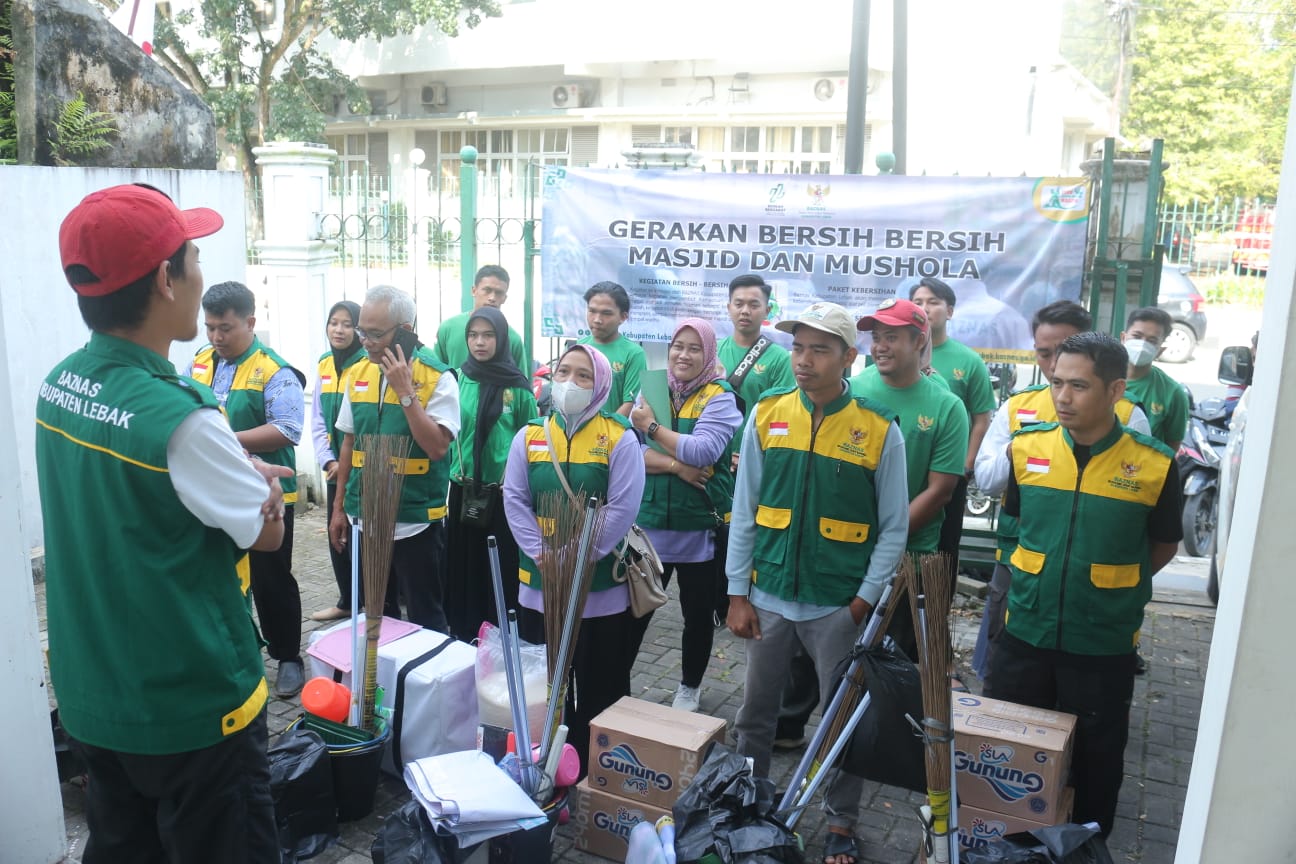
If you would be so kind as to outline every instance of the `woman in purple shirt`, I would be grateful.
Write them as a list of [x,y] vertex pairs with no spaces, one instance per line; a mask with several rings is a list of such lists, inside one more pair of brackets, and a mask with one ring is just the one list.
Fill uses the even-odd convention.
[[[731,466],[743,417],[717,357],[717,338],[709,321],[689,317],[678,324],[668,350],[667,378],[670,394],[670,416],[657,420],[651,407],[641,398],[631,413],[632,424],[645,436],[644,454],[647,477],[639,519],[663,562],[666,580],[678,573],[678,591],[684,619],[681,679],[672,704],[677,710],[698,711],[702,684],[713,644],[713,612],[718,585],[724,574],[723,552],[716,542],[718,531],[723,531],[731,509],[734,481]],[[652,615],[635,620],[634,650],[636,655]]]
[[[503,484],[504,507],[513,536],[524,556],[519,590],[520,628],[524,638],[534,642],[543,641],[544,597],[528,567],[541,556],[543,548],[536,503],[541,492],[561,490],[545,436],[546,429],[557,451],[567,453],[566,469],[581,473],[578,479],[567,478],[572,486],[604,500],[602,528],[593,541],[593,555],[599,563],[608,558],[634,522],[644,487],[644,460],[637,435],[625,426],[624,419],[601,411],[611,389],[612,371],[608,360],[592,346],[575,345],[560,357],[553,379],[551,416],[525,426],[513,439],[507,459]],[[631,647],[631,619],[627,586],[623,583],[592,590],[587,597],[575,649],[564,717],[569,729],[568,740],[580,755],[583,776],[587,765],[590,720],[630,691],[630,672],[636,654]],[[595,488],[598,462],[606,458],[606,488]],[[572,467],[582,462],[596,468]]]

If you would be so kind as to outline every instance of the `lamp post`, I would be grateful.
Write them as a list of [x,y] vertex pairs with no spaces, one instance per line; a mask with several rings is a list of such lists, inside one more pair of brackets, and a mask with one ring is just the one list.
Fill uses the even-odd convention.
[[419,256],[419,232],[417,212],[417,206],[420,193],[420,184],[419,171],[426,158],[425,150],[415,146],[409,153],[409,160],[412,166],[413,180],[413,190],[411,204],[412,236],[412,245],[411,262],[413,270],[413,290],[416,307],[418,299],[417,292],[417,274],[421,262]]

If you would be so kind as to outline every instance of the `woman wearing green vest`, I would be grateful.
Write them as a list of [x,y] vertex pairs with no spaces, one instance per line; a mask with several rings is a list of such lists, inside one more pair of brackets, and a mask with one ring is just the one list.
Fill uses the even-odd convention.
[[[681,678],[672,707],[688,711],[698,711],[701,685],[713,645],[716,585],[724,571],[722,548],[718,547],[716,533],[729,521],[734,485],[731,463],[743,417],[717,355],[717,338],[709,321],[688,317],[677,326],[668,349],[667,375],[672,413],[660,423],[648,403],[641,398],[631,413],[632,424],[645,436],[644,456],[647,475],[639,519],[663,562],[666,582],[678,572],[679,596],[684,619]],[[634,621],[636,655],[652,614]]]
[[[332,513],[337,490],[335,475],[341,438],[336,429],[336,422],[345,389],[343,385],[346,370],[364,355],[363,348],[355,330],[360,310],[359,304],[344,300],[333,305],[327,319],[326,336],[331,348],[319,358],[317,376],[315,383],[312,422],[312,439],[317,459],[326,480],[327,513]],[[310,616],[312,620],[326,622],[349,616],[351,608],[350,557],[346,551],[340,552],[329,545],[330,558],[340,596],[334,607],[317,611]]]
[[537,404],[526,377],[511,356],[508,324],[499,308],[484,305],[472,313],[465,326],[469,356],[460,369],[461,428],[451,447],[445,610],[452,636],[471,643],[484,620],[497,624],[486,538],[495,535],[504,585],[505,608],[517,608],[518,576],[518,548],[509,529],[503,506],[502,483],[510,441],[529,421],[538,417]]
[[553,376],[552,415],[531,422],[512,439],[504,475],[504,502],[510,528],[519,547],[519,600],[524,638],[543,640],[545,614],[541,574],[536,562],[542,551],[541,519],[536,509],[542,493],[563,491],[558,469],[577,495],[598,496],[604,501],[602,528],[594,540],[595,570],[575,648],[565,710],[568,738],[580,757],[583,775],[588,756],[590,720],[630,691],[630,672],[634,659],[628,589],[612,579],[613,551],[634,522],[644,490],[644,460],[638,437],[624,418],[601,410],[611,389],[613,375],[609,361],[593,346],[575,345],[562,355]]

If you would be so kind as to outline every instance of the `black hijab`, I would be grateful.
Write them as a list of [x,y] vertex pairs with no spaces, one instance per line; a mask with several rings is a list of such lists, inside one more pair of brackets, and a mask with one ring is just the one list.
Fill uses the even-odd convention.
[[496,335],[495,354],[487,361],[479,361],[470,354],[461,369],[464,375],[478,383],[480,388],[472,450],[474,484],[480,483],[482,465],[481,456],[485,440],[502,414],[504,391],[508,388],[529,386],[529,381],[513,360],[510,349],[510,330],[501,310],[491,306],[483,306],[472,313],[465,327],[465,336],[475,320],[480,319],[489,323]]
[[353,337],[350,345],[341,349],[333,348],[331,342],[329,342],[336,372],[340,378],[342,372],[362,348],[362,343],[355,331],[357,326],[360,312],[360,305],[352,301],[343,300],[334,304],[330,309],[326,318],[326,324],[338,310],[345,310],[350,316],[353,329]]

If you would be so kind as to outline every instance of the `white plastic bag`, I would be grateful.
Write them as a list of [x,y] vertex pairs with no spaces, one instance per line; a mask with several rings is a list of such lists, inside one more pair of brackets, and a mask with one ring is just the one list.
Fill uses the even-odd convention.
[[666,864],[666,857],[656,829],[653,822],[645,820],[637,823],[631,831],[629,837],[629,846],[625,860],[625,864]]
[[[485,622],[479,632],[475,665],[479,720],[481,724],[513,730],[513,723],[500,630],[496,627]],[[531,740],[538,745],[544,725],[547,703],[547,661],[544,647],[522,642],[521,649],[527,718]]]

